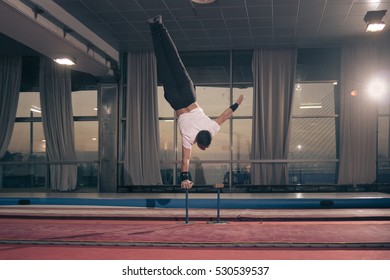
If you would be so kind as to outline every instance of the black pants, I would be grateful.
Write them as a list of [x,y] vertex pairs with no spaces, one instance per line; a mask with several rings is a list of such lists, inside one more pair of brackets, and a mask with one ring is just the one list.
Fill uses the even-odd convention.
[[186,70],[182,62],[175,45],[164,25],[160,23],[151,24],[151,31],[154,50],[157,61],[157,67],[158,75],[163,85],[165,98],[174,110],[178,110],[188,106],[196,101],[195,89],[193,83]]

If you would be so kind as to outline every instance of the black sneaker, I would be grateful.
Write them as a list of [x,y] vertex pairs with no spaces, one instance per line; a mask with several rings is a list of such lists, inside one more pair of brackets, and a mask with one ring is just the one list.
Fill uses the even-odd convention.
[[147,21],[150,25],[161,24],[162,24],[162,17],[161,15],[157,15],[156,17],[148,19]]

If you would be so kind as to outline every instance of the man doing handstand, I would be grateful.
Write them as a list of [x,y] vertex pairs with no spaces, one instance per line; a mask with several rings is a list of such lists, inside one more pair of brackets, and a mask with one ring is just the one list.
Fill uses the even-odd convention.
[[221,125],[232,116],[233,112],[236,110],[243,100],[244,96],[240,95],[233,105],[224,111],[220,116],[213,120],[206,116],[196,101],[195,87],[182,62],[175,45],[162,21],[162,17],[158,16],[148,20],[150,26],[154,50],[157,61],[157,68],[158,74],[162,82],[164,90],[164,97],[175,111],[178,117],[178,125],[182,138],[181,188],[186,189],[190,189],[193,183],[190,181],[189,166],[192,145],[196,144],[202,151],[210,146],[213,137],[219,130]]

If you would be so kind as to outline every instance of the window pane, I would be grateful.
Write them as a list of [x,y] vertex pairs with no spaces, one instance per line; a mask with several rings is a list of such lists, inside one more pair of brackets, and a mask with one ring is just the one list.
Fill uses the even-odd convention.
[[[233,123],[233,160],[250,160],[251,147],[252,127],[252,120],[234,120]],[[248,164],[244,164],[245,167]]]
[[389,183],[390,181],[390,162],[388,161],[381,161],[379,162],[378,163],[378,172],[377,177],[378,175],[377,182],[380,183]]
[[34,157],[39,157],[40,160],[45,160],[46,154],[45,156],[46,150],[46,142],[43,130],[43,126],[41,122],[37,122],[33,123],[33,153]]
[[[8,150],[11,154],[17,153],[21,155],[26,159],[33,160],[45,160],[46,145],[43,130],[42,123],[40,122],[32,123],[28,123],[15,123],[12,137],[9,145]],[[30,136],[32,133],[32,143],[30,143]],[[34,156],[30,158],[30,153]]]
[[160,86],[157,88],[158,92],[158,103],[159,117],[165,118],[170,117],[168,118],[173,118],[174,116],[174,111],[164,97],[164,91],[162,86]]
[[319,162],[317,163],[291,163],[288,165],[289,171],[289,183],[292,184],[336,184],[336,162]]
[[34,177],[33,182],[33,187],[45,187],[46,185],[47,178],[48,172],[47,165],[33,165],[32,168],[32,173]]
[[231,176],[230,177],[230,172],[226,172],[224,176],[223,182],[226,186],[230,184],[230,180],[232,180],[232,184],[233,186],[240,185],[246,185],[251,184],[251,165],[249,164],[245,164],[241,165],[237,165],[233,167],[233,171]]
[[[337,156],[336,154],[335,115],[335,105],[334,100],[335,96],[334,83],[327,83],[310,83],[296,84],[293,109],[293,117],[291,126],[290,147],[289,159],[298,160],[311,159],[309,160],[318,159],[317,163],[298,162],[289,164],[289,181],[293,184],[334,184],[336,181],[336,162],[322,162],[322,160],[335,160]],[[328,116],[325,118],[319,118],[316,116]]]
[[[46,146],[45,139],[43,133],[43,129],[41,121],[36,123],[19,123],[15,123],[10,143],[7,150],[11,153],[19,153],[28,158],[31,152],[34,156],[32,159],[38,157],[45,159]],[[30,136],[32,133],[32,143],[30,143]]]
[[[45,187],[47,170],[46,165],[28,164],[23,164],[23,162],[30,161],[45,161],[46,157],[45,153],[46,149],[43,132],[42,123],[38,122],[33,123],[28,122],[24,123],[15,123],[11,141],[6,154],[2,160],[9,162],[15,162],[15,164],[0,166],[2,174],[2,178],[0,178],[0,185],[5,188],[20,188]],[[32,135],[32,141],[30,141],[30,135]]]
[[229,164],[208,164],[202,163],[204,164],[198,164],[193,162],[190,166],[190,170],[192,179],[195,185],[213,185],[217,183],[223,183],[225,175],[228,171],[230,167],[229,168]]
[[310,83],[296,84],[293,109],[293,117],[291,127],[289,159],[296,160],[318,160],[318,162],[296,162],[288,164],[289,170],[289,179],[291,184],[315,184],[319,183],[334,184],[336,179],[336,162],[326,162],[326,160],[336,160],[336,138],[335,125],[336,121],[334,100],[335,96],[334,83],[325,82],[327,83]]
[[[31,109],[39,111],[41,110],[40,103],[39,92],[20,92],[19,97],[17,112],[16,117],[30,117],[31,113]],[[42,116],[38,113],[34,113],[34,116]]]
[[335,118],[303,119],[297,118],[292,120],[290,147],[290,152],[289,159],[336,159],[335,130]]
[[252,114],[253,106],[253,87],[251,86],[252,87],[242,88],[234,88],[233,95],[233,102],[238,98],[240,94],[244,94],[245,98],[244,100],[238,109],[234,112],[234,116],[247,116],[252,118],[253,112]]
[[78,160],[98,160],[98,122],[90,121],[78,121],[74,122],[75,132],[75,143],[76,155]]
[[78,91],[72,92],[72,102],[73,112],[74,116],[97,116],[97,91],[95,90],[88,90],[86,91]]
[[[24,164],[19,162],[11,165],[7,164],[7,165],[0,166],[0,187],[5,188],[29,188],[45,187],[46,177],[46,165]],[[14,161],[18,161],[23,160],[16,157],[14,157]]]
[[98,164],[88,163],[84,163],[86,164],[79,164],[77,168],[77,176],[78,176],[77,180],[77,184],[78,188],[89,188],[87,189],[93,188],[97,188],[98,182]]
[[296,84],[295,97],[294,95],[293,116],[333,115],[335,114],[334,93],[334,87],[333,83],[309,83],[307,84],[304,83],[300,84]]
[[[164,161],[162,165],[161,163],[160,170],[161,174],[162,182],[164,185],[172,185],[175,183],[177,183],[179,178],[178,177],[174,183],[174,180],[175,173],[174,172],[174,168],[176,168],[176,164],[172,164],[164,163]],[[180,174],[178,170],[176,173],[176,177],[177,176]]]
[[209,117],[217,117],[225,110],[230,106],[230,91],[229,87],[212,87],[196,86],[197,101],[200,106]]
[[29,155],[30,151],[30,123],[15,123],[10,143],[8,147],[8,151],[11,153],[19,153]]
[[173,120],[160,120],[159,124],[160,134],[160,160],[164,161],[168,160],[169,161],[175,160],[175,149],[173,140],[174,138],[174,126],[175,124]]

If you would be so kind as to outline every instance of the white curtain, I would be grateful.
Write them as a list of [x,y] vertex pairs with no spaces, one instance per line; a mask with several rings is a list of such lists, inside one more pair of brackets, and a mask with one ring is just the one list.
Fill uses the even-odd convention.
[[[289,148],[289,134],[290,122],[292,115],[292,107],[295,79],[295,74],[297,53],[297,49],[256,49],[253,54],[252,67],[254,82],[254,95],[253,108],[254,116],[252,134],[252,160],[282,160],[288,158]],[[259,185],[280,185],[288,183],[288,170],[287,163],[253,163],[251,168],[252,178],[252,184]]]
[[[16,57],[0,56],[0,161],[4,156],[8,148],[13,131],[17,108],[20,88],[22,68],[22,57]],[[3,165],[0,165],[0,188],[3,187]]]
[[21,80],[22,66],[22,57],[5,57],[0,57],[0,159],[4,156],[8,148],[9,143],[11,139],[12,134],[16,115],[19,96]]
[[[46,148],[48,160],[56,162],[65,161],[75,161],[76,157],[74,139],[74,132],[73,113],[71,97],[71,76],[70,69],[65,66],[61,66],[53,62],[50,59],[42,57],[40,63],[40,97],[42,112],[43,127],[46,141]],[[50,185],[52,190],[63,191],[71,191],[76,188],[77,180],[77,165],[73,164],[50,164]]]
[[[346,47],[342,49],[340,87],[340,137],[339,146],[340,156],[338,180],[338,184],[370,184],[375,182],[376,178],[377,140],[377,109],[378,101],[372,98],[372,92],[369,91],[369,86],[375,77],[381,74],[384,69],[389,70],[389,59],[388,50],[378,48],[370,46],[360,46],[358,47]],[[353,90],[356,94],[352,95]]]
[[127,185],[158,185],[162,184],[160,172],[159,155],[159,136],[157,90],[157,79],[156,60],[153,52],[133,52],[128,54],[127,94],[126,99],[126,135],[124,163],[124,183]]

